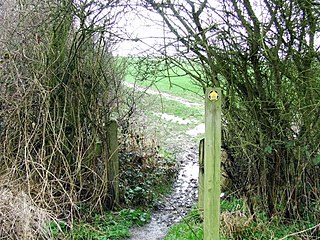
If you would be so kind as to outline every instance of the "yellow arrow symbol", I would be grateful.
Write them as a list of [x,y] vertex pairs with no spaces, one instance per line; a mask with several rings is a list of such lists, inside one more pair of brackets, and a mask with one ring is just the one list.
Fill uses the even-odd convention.
[[212,90],[211,92],[210,90],[209,96],[209,100],[214,101],[218,100],[219,96],[218,92],[214,90]]

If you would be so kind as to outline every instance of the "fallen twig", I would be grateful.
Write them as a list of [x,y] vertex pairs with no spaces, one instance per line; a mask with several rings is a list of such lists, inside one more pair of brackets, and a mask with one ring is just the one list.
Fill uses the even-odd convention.
[[287,235],[284,237],[278,240],[283,240],[289,237],[294,236],[305,232],[318,228],[316,227],[320,227],[320,223],[316,225],[307,229],[297,232],[289,234],[290,235]]

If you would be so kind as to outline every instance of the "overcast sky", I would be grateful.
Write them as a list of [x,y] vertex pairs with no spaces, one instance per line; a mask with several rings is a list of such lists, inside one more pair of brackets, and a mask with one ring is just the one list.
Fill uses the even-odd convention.
[[[117,48],[115,52],[116,55],[124,56],[133,55],[143,55],[149,53],[157,54],[157,51],[164,42],[164,36],[169,37],[174,37],[174,35],[167,30],[165,32],[164,28],[162,18],[157,14],[147,10],[142,7],[136,12],[127,12],[123,18],[119,22],[120,29],[122,30],[122,33],[128,33],[127,39],[137,39],[137,41],[128,40],[120,43]],[[252,0],[253,6],[256,13],[260,21],[265,23],[269,22],[270,18],[267,10],[260,7],[265,5],[264,0]],[[210,5],[216,7],[214,8],[219,8],[219,0],[209,0]],[[318,48],[320,44],[320,40],[318,35],[318,40],[315,41]],[[202,16],[206,17],[204,12]],[[211,15],[211,19],[215,16]],[[173,50],[169,50],[169,52]]]
[[142,54],[148,51],[153,52],[155,47],[156,48],[163,43],[164,32],[163,27],[162,18],[157,14],[148,11],[142,8],[140,8],[138,13],[129,12],[125,14],[125,17],[120,20],[119,25],[122,30],[128,34],[128,39],[137,39],[137,41],[130,40],[126,40],[120,43],[117,48],[115,52],[118,55],[122,56]]

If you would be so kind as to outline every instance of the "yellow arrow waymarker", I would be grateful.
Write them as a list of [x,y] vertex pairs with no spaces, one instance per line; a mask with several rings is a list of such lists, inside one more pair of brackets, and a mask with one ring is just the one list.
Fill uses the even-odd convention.
[[210,101],[214,101],[218,100],[219,96],[218,92],[214,90],[210,91],[209,95],[209,99]]

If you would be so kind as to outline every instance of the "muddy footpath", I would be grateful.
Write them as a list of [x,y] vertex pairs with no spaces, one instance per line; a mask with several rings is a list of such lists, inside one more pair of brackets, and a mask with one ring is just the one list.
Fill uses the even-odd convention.
[[164,198],[158,203],[157,210],[153,213],[152,218],[150,223],[142,227],[133,228],[131,232],[131,240],[159,240],[164,238],[170,226],[180,221],[194,205],[197,199],[198,173],[197,152],[194,146],[187,146],[190,148],[185,153],[179,156],[181,169],[180,169],[178,177],[174,184],[172,193]]
[[[198,176],[199,167],[198,166],[198,145],[194,140],[194,138],[204,133],[204,124],[199,122],[195,125],[194,120],[180,119],[179,117],[168,114],[161,112],[163,113],[154,113],[159,116],[160,121],[157,123],[157,127],[162,132],[161,136],[165,137],[165,141],[163,141],[163,147],[174,153],[179,166],[179,172],[176,181],[174,182],[172,192],[159,201],[152,215],[152,218],[150,223],[142,227],[138,227],[131,229],[131,235],[130,240],[159,240],[164,239],[170,227],[181,220],[195,204],[197,200]],[[171,100],[189,107],[197,107],[202,108],[201,104],[195,103],[167,94],[162,94],[162,97]],[[169,123],[180,124],[184,124],[187,130],[185,131],[173,131],[167,127]],[[145,92],[143,94],[155,95],[160,93],[150,89],[146,90],[142,88],[138,89],[136,86],[136,90]],[[142,116],[146,115],[141,111],[138,115]],[[128,84],[127,87],[132,88],[135,86]],[[189,124],[190,124],[190,128],[188,129]]]

